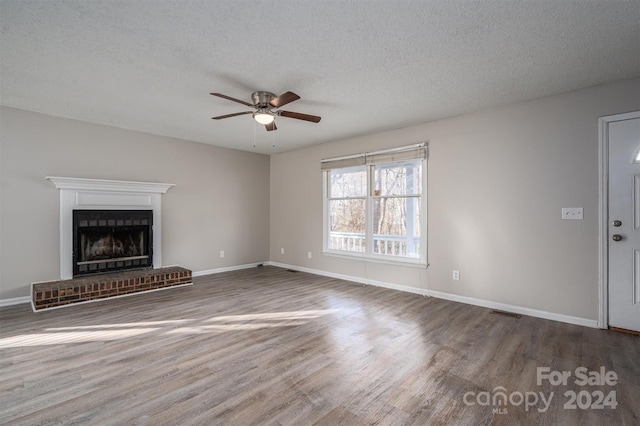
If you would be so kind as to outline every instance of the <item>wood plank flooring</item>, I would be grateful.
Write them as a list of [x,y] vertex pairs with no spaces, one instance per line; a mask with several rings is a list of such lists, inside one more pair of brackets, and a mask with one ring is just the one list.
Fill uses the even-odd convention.
[[[271,267],[263,267],[196,278],[193,286],[148,293],[34,314],[28,305],[0,308],[0,424],[23,425],[76,424],[103,425],[317,425],[546,424],[590,425],[611,424],[640,425],[640,337],[527,317],[516,318],[491,314],[488,309]],[[618,377],[616,385],[576,386],[574,370],[583,366],[591,370],[614,370]],[[536,368],[549,367],[551,371],[571,371],[567,385],[537,384]],[[616,393],[617,408],[592,409],[585,405],[596,391]],[[567,391],[585,392],[578,401],[586,408],[565,409]],[[547,410],[542,402],[526,407],[518,395],[531,398],[533,393],[552,399]],[[501,390],[512,399],[503,406],[491,401]]]

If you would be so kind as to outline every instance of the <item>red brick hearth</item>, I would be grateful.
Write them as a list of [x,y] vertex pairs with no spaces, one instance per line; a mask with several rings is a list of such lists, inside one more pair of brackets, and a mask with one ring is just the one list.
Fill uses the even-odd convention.
[[178,266],[164,268],[128,271],[96,275],[65,280],[37,283],[32,283],[32,304],[34,311],[94,300],[175,286],[192,283],[192,271]]

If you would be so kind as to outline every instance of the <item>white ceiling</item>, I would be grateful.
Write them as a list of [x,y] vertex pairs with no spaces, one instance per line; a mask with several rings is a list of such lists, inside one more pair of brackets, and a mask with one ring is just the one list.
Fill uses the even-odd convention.
[[[0,99],[1,105],[232,148],[269,154],[325,142],[402,127],[523,100],[531,99],[640,75],[640,1],[579,0],[387,1],[300,1],[213,1],[209,0],[49,1],[0,0],[1,31],[0,48]],[[319,124],[278,117],[278,131],[268,133],[247,115],[214,122],[210,117],[248,110],[242,105],[209,95],[213,91],[248,101],[253,90],[265,90],[280,94],[290,89],[302,98],[283,109],[322,116]]]

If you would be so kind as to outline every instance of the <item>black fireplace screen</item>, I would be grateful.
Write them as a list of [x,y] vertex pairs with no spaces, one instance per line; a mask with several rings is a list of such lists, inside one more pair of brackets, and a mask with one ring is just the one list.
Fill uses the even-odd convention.
[[73,248],[74,276],[110,272],[121,270],[152,267],[152,232],[153,212],[149,210],[73,210]]

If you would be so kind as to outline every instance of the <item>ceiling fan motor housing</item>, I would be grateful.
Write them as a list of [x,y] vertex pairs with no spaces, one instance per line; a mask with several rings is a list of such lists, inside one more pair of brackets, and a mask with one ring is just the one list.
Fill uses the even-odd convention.
[[257,91],[252,93],[251,97],[253,102],[256,107],[261,108],[268,108],[271,101],[276,98],[276,95],[270,92],[262,91]]

